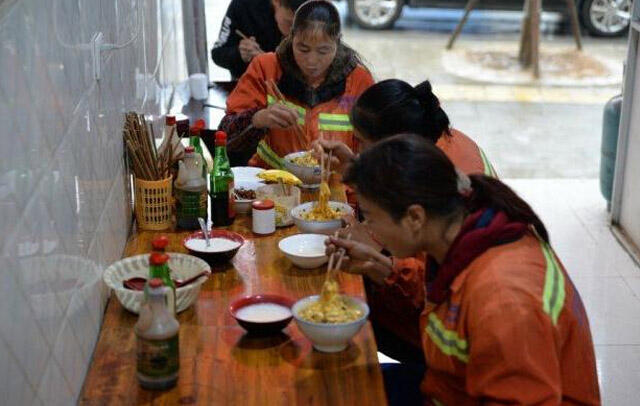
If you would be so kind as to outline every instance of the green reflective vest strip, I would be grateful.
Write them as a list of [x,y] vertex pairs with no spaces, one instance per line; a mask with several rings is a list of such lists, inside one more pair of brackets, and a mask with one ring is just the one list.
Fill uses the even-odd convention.
[[318,126],[319,130],[334,131],[353,131],[353,127],[350,122],[348,114],[341,114],[323,113],[319,113],[319,124]]
[[492,177],[497,178],[497,174],[486,155],[482,148],[478,147],[481,158],[483,163],[484,169],[484,175]]
[[266,163],[270,166],[275,169],[284,169],[283,161],[267,144],[264,140],[259,142],[257,149],[257,153],[260,158]]
[[438,318],[435,313],[430,313],[428,319],[428,323],[425,331],[434,343],[444,354],[458,358],[462,362],[467,363],[469,358],[467,340],[461,339],[455,331],[446,329],[443,323]]
[[551,318],[554,325],[557,324],[559,315],[564,305],[565,295],[565,284],[564,275],[555,255],[549,245],[541,241],[541,245],[546,264],[546,268],[545,281],[543,295],[543,309]]
[[[306,110],[302,107],[288,101],[285,101],[284,104],[288,107],[295,109],[298,113],[298,124],[302,125],[306,124],[305,123]],[[276,101],[274,97],[268,94],[267,97],[267,104],[270,105],[274,104]]]

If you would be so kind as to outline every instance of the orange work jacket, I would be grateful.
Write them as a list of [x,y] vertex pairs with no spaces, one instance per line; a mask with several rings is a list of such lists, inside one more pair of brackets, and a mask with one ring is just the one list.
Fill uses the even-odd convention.
[[[394,259],[392,272],[385,280],[385,286],[371,286],[368,290],[368,301],[370,308],[370,318],[372,322],[388,331],[406,343],[413,345],[416,349],[420,349],[421,343],[419,324],[419,317],[424,306],[425,292],[425,285],[424,276],[426,255],[422,254],[412,258]],[[466,174],[483,173],[489,176],[496,176],[495,170],[480,147],[470,138],[463,133],[455,129],[450,129],[451,136],[442,135],[436,144],[459,169]]]
[[[307,106],[296,100],[287,98],[287,105],[297,110],[299,115],[298,124],[302,127],[305,137],[303,142],[299,141],[292,129],[268,129],[264,140],[271,150],[281,158],[290,153],[309,149],[312,142],[319,137],[321,131],[325,138],[344,142],[354,151],[358,151],[358,147],[349,118],[349,113],[357,98],[369,87],[374,83],[372,76],[364,67],[358,66],[346,77],[345,92],[340,96],[312,107]],[[277,82],[282,75],[282,68],[275,53],[265,53],[254,58],[248,68],[227,100],[227,114],[240,112],[256,108],[264,108],[275,101],[267,92],[265,84],[266,80],[273,80]],[[255,166],[267,166],[265,162],[255,154],[248,164]]]
[[425,404],[444,405],[578,405],[600,405],[600,399],[594,352],[588,319],[581,300],[571,280],[551,248],[529,232],[518,241],[491,248],[477,258],[457,276],[451,286],[451,295],[448,300],[438,305],[427,302],[421,318],[421,330],[427,370],[421,389],[426,396]]

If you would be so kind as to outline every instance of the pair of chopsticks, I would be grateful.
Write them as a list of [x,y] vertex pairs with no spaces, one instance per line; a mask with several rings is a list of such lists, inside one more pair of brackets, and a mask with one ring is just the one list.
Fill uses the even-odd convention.
[[[276,85],[275,81],[271,80],[266,80],[265,85],[268,93],[273,97],[280,103],[285,104],[286,100],[284,96]],[[305,138],[305,134],[303,130],[300,125],[296,122],[293,128],[294,133],[297,137],[298,141],[305,151],[307,148]]]
[[[321,182],[329,183],[329,181],[331,174],[331,164],[333,151],[331,148],[328,155],[328,159],[325,160],[324,155],[324,150],[321,156]],[[320,134],[320,139],[323,140],[324,138],[324,134],[322,131]]]
[[[251,40],[251,38],[250,38],[240,31],[241,30],[236,29],[235,32],[238,36],[245,40]],[[265,53],[264,52],[259,46],[258,48],[261,53]]]
[[166,179],[169,175],[170,169],[174,162],[172,162],[172,145],[159,155],[155,145],[155,136],[152,123],[148,128],[144,115],[130,112],[125,115],[125,125],[123,131],[123,136],[126,147],[132,163],[132,168],[136,178],[146,180],[159,180]]
[[[327,268],[327,275],[326,280],[329,280],[334,277],[336,272],[339,270],[344,258],[346,254],[346,250],[344,248],[340,248],[333,252],[330,256]],[[352,235],[350,231],[345,239],[350,240]],[[334,233],[334,238],[338,238],[339,234],[339,230]],[[335,259],[337,255],[337,262],[335,262]],[[336,266],[334,268],[334,261]]]

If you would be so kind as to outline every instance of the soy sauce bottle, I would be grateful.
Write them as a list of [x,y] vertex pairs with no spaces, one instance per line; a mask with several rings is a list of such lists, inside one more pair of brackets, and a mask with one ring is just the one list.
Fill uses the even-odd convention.
[[231,225],[235,219],[234,198],[234,176],[230,166],[226,148],[227,142],[227,136],[225,132],[218,130],[215,134],[215,154],[213,166],[210,176],[210,185],[211,213],[213,225],[218,227]]

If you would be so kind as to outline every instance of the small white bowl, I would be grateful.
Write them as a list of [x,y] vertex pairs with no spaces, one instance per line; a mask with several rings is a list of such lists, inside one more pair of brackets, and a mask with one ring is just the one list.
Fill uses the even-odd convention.
[[369,308],[367,304],[360,299],[348,296],[351,301],[356,304],[362,309],[363,313],[362,317],[352,322],[331,324],[327,323],[317,323],[304,320],[299,317],[299,311],[319,299],[319,295],[313,295],[301,299],[294,304],[292,309],[293,316],[298,326],[303,333],[312,343],[314,348],[318,351],[332,353],[342,351],[347,348],[350,340],[355,336],[365,323],[369,314]]
[[325,253],[325,245],[326,235],[314,234],[298,234],[283,239],[278,243],[279,248],[291,261],[295,265],[300,268],[307,269],[312,269],[320,267],[329,260]]
[[[138,314],[143,300],[144,292],[123,288],[123,281],[133,277],[149,278],[149,254],[143,254],[122,259],[109,266],[103,275],[103,280],[109,288],[113,289],[120,303],[129,311]],[[205,271],[210,271],[210,266],[203,260],[193,256],[179,253],[168,253],[170,258],[168,265],[171,270],[173,279],[186,279]],[[207,279],[209,275],[205,275],[188,285],[176,289],[176,311],[180,312],[186,309],[194,303],[198,296],[201,286]]]
[[[330,235],[342,227],[342,222],[341,218],[333,220],[321,221],[310,221],[302,218],[302,213],[310,211],[317,202],[307,202],[293,208],[291,212],[295,224],[301,232],[305,233],[322,234]],[[353,215],[353,209],[348,204],[338,202],[330,201],[329,206],[334,209],[339,209],[343,215]]]
[[[243,214],[250,213],[252,208],[252,203],[257,199],[235,199],[235,203],[234,207],[236,212]],[[257,182],[256,181],[239,179],[240,180],[235,181],[234,189],[240,189],[251,190],[255,192],[258,191],[256,190],[265,184]]]
[[232,167],[231,169],[234,175],[234,181],[264,182],[259,178],[257,176],[258,174],[264,171],[264,169],[256,167],[250,167]]
[[296,158],[304,155],[308,153],[308,151],[301,151],[286,155],[284,158],[284,163],[285,169],[293,174],[297,177],[306,185],[316,185],[320,184],[321,178],[321,171],[320,166],[309,167],[298,165],[291,161]]

